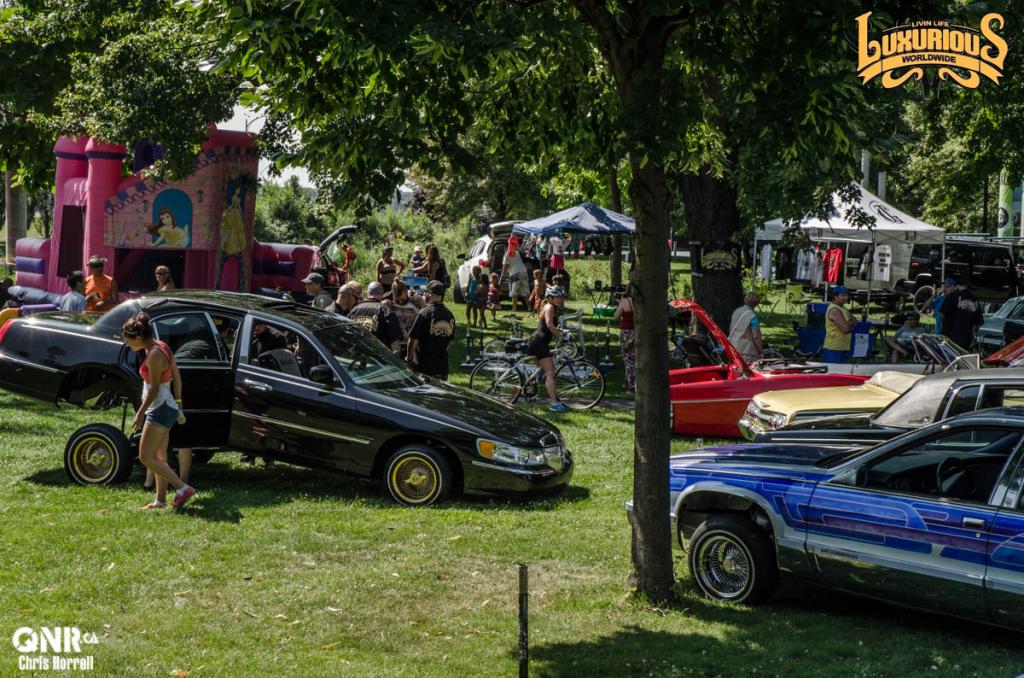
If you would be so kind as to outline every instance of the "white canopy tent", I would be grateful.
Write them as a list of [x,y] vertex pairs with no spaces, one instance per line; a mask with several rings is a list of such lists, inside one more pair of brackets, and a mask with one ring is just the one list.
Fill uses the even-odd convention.
[[[945,230],[924,222],[896,208],[859,185],[856,187],[859,197],[854,202],[844,201],[838,192],[833,195],[833,209],[826,221],[809,215],[799,223],[800,230],[813,242],[844,248],[844,262],[850,262],[851,245],[862,252],[866,246],[889,245],[892,251],[892,269],[889,282],[893,283],[908,277],[912,252],[914,245],[932,245],[941,248],[943,261],[945,257]],[[759,256],[762,244],[773,244],[781,239],[786,228],[781,219],[773,219],[766,222],[755,231],[755,256]],[[868,227],[860,227],[851,221],[846,214],[855,206],[875,218],[875,225]],[[875,281],[869,275],[867,279],[852,278],[846,274],[844,284],[853,289],[868,289],[869,295]]]
[[[852,203],[842,201],[838,192],[833,195],[833,210],[827,221],[811,216],[805,217],[799,224],[800,229],[815,241],[846,240],[879,244],[897,242],[911,242],[917,244],[943,244],[945,240],[945,230],[926,223],[899,210],[862,187],[857,186],[859,193],[859,207],[866,213],[876,218],[875,226],[867,228],[858,227],[847,219],[846,213],[852,207]],[[755,240],[763,242],[771,242],[780,240],[785,229],[781,218],[765,221],[763,228],[756,229]]]

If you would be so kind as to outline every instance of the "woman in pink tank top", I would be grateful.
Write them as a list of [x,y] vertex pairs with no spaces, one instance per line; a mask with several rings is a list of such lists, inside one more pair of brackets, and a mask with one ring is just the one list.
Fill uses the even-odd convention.
[[132,423],[132,429],[142,431],[139,447],[139,459],[156,477],[156,499],[143,509],[166,509],[166,493],[168,483],[176,488],[173,505],[177,510],[197,492],[182,480],[167,463],[167,453],[170,429],[176,423],[185,423],[181,408],[181,377],[169,347],[163,342],[155,339],[150,317],[144,313],[138,313],[122,325],[122,337],[127,347],[135,352],[146,350],[146,356],[139,371],[143,381],[143,397]]

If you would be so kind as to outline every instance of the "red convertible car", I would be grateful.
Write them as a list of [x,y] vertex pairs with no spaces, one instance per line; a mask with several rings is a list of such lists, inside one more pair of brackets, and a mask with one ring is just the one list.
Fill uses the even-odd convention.
[[669,303],[675,313],[697,325],[696,330],[683,339],[689,363],[699,365],[669,371],[674,435],[701,435],[723,437],[740,437],[738,422],[752,397],[766,391],[859,384],[868,379],[867,375],[829,373],[824,365],[790,364],[778,361],[761,361],[753,366],[745,361],[710,315],[699,304],[686,300],[676,300]]

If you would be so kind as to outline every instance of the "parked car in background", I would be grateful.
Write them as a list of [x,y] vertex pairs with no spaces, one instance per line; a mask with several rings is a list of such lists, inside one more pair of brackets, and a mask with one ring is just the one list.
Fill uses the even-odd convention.
[[882,370],[862,384],[848,386],[770,391],[753,396],[738,426],[745,439],[752,440],[759,433],[784,427],[792,423],[836,415],[871,414],[887,406],[913,386],[924,375]]
[[909,276],[901,285],[902,289],[915,294],[915,304],[934,295],[945,275],[967,284],[980,301],[1001,303],[1018,294],[1018,279],[1015,253],[1011,243],[985,239],[979,236],[947,236],[944,262],[942,245],[916,244],[912,250]]
[[984,359],[984,364],[994,367],[1024,367],[1024,336],[1022,336],[995,352]]
[[762,392],[810,388],[859,385],[878,370],[895,369],[919,373],[944,369],[951,362],[958,361],[964,356],[963,351],[942,337],[924,335],[914,338],[923,362],[896,364],[841,364],[799,363],[782,360],[761,360],[749,365],[729,341],[726,335],[703,308],[688,299],[669,302],[672,310],[692,331],[679,340],[685,350],[688,367],[670,370],[669,376],[673,434],[727,437],[741,437],[739,422],[752,398]]
[[981,356],[987,356],[997,351],[1004,346],[1024,335],[1024,296],[1016,296],[1003,303],[995,313],[987,317],[976,333],[976,347]]
[[841,446],[845,447],[873,445],[919,427],[961,414],[988,408],[1024,405],[1024,370],[1006,368],[947,372],[923,377],[889,405],[879,412],[827,417],[803,421],[797,421],[777,429],[762,428],[753,435],[752,440],[759,443],[791,443]]
[[[150,314],[156,333],[179,357],[186,425],[172,427],[170,447],[241,451],[307,467],[347,473],[381,481],[392,498],[407,505],[428,505],[455,493],[525,495],[560,492],[573,477],[573,460],[558,429],[541,419],[466,389],[418,376],[365,329],[335,314],[273,298],[221,292],[181,291],[124,302],[105,315],[82,313],[49,313],[6,321],[0,329],[0,388],[45,401],[107,407],[140,401],[139,358],[120,340],[122,322],[141,310]],[[90,424],[73,433],[65,448],[65,470],[74,481],[84,484],[112,484],[128,479],[136,452],[123,432],[106,424]],[[260,336],[273,329],[283,335],[284,344],[265,351]]]
[[[504,257],[513,226],[522,221],[505,221],[488,225],[488,233],[476,240],[467,254],[461,254],[457,257],[461,262],[458,266],[453,293],[456,303],[464,303],[470,277],[474,266],[480,266],[482,272],[489,274],[496,260],[500,264]],[[507,276],[502,276],[502,292],[507,296],[509,282]]]
[[673,544],[686,549],[690,574],[707,597],[734,603],[755,603],[767,599],[775,589],[780,573],[821,585],[897,604],[1021,630],[1024,620],[1024,407],[976,412],[931,425],[867,449],[839,450],[831,447],[785,444],[720,446],[677,455],[670,459],[670,514]]

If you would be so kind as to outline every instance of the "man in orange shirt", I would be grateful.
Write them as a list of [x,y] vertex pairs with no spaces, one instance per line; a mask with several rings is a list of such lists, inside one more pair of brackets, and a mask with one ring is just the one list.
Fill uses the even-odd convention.
[[87,262],[91,273],[86,280],[85,292],[87,303],[87,311],[107,312],[118,304],[119,294],[117,284],[112,277],[104,274],[103,270],[106,259],[98,255],[92,255]]

